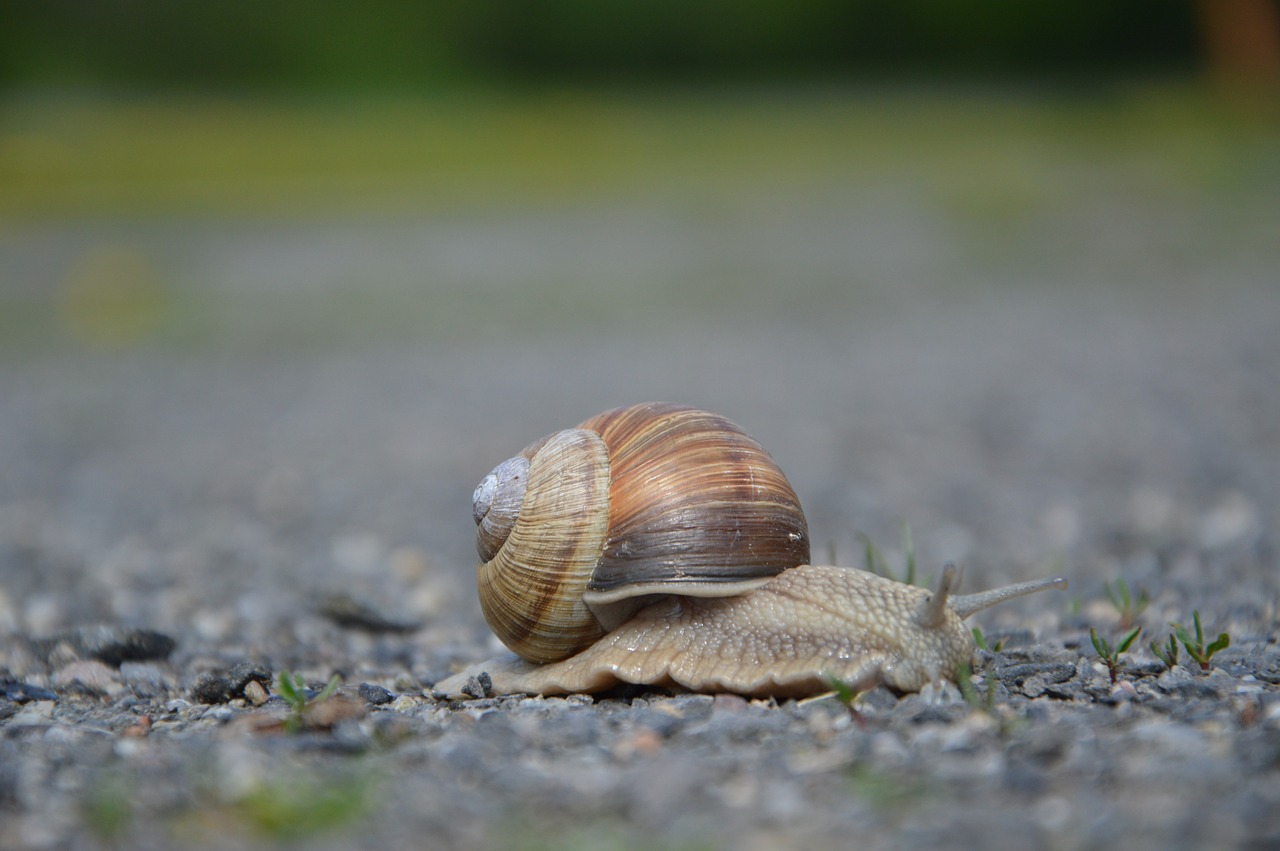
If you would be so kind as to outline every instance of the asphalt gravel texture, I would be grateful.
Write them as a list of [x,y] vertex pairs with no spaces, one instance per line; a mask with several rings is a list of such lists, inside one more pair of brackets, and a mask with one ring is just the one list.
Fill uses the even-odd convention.
[[[1032,223],[1015,255],[973,259],[926,210],[878,197],[768,208],[732,222],[654,207],[529,209],[496,216],[254,225],[216,220],[30,225],[4,243],[21,289],[106,242],[162,259],[170,312],[189,298],[202,305],[195,339],[180,327],[116,334],[83,319],[51,290],[48,335],[5,347],[0,377],[0,846],[7,848],[182,847],[701,848],[1277,848],[1280,833],[1280,242],[1145,207],[1139,215]],[[807,512],[816,561],[863,566],[868,538],[900,575],[908,523],[922,580],[950,560],[965,565],[965,591],[1060,573],[1072,584],[975,615],[987,643],[964,690],[927,699],[876,689],[849,705],[834,696],[796,703],[629,688],[598,696],[435,699],[431,683],[498,650],[475,602],[471,490],[490,468],[534,439],[612,406],[656,398],[695,405],[729,416],[762,442],[789,476]],[[1224,632],[1231,640],[1202,670],[1184,648],[1171,668],[1149,648],[1198,613],[1208,643]],[[1144,629],[1111,676],[1090,641],[1090,628],[1114,645],[1133,624]],[[469,256],[483,269],[487,289],[450,274]],[[1127,613],[1107,598],[1123,581],[1132,602]],[[346,246],[375,246],[340,271]],[[502,319],[472,322],[490,300]],[[307,688],[290,696],[285,671]]]

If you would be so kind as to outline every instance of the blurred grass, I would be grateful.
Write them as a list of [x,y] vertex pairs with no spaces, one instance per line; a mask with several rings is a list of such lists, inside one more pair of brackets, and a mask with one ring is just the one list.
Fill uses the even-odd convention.
[[[795,321],[839,317],[922,282],[929,293],[959,292],[1003,269],[1010,280],[1147,281],[1167,287],[1277,260],[1275,223],[1280,213],[1280,101],[1191,86],[1131,85],[1101,92],[909,89],[536,92],[361,100],[12,96],[0,101],[0,349],[21,352],[65,344],[115,350],[141,344],[268,351],[355,341],[558,334],[571,320],[604,333],[638,327],[642,318]],[[265,260],[225,267],[244,250]],[[442,260],[456,234],[467,244]]]
[[11,96],[0,104],[0,217],[16,219],[93,215],[207,214],[308,215],[366,209],[453,209],[503,203],[579,201],[611,196],[785,186],[822,186],[849,180],[909,178],[948,202],[997,217],[1118,179],[1135,191],[1157,195],[1247,189],[1262,169],[1272,182],[1280,130],[1280,106],[1273,98],[1233,102],[1199,89],[1136,87],[1099,96],[939,92],[712,92],[669,94],[552,93],[364,101],[308,101]]

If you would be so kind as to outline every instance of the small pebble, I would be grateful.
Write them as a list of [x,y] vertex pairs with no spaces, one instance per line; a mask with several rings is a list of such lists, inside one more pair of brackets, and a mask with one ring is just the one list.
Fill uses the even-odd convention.
[[1021,691],[1026,697],[1033,698],[1039,697],[1045,693],[1051,681],[1048,675],[1042,673],[1031,676],[1023,681],[1021,687]]
[[1112,686],[1109,697],[1109,700],[1114,703],[1127,702],[1136,699],[1138,696],[1137,691],[1133,683],[1128,680],[1121,680]]
[[163,663],[147,662],[125,662],[120,665],[119,672],[121,678],[136,695],[145,698],[152,699],[164,696],[174,686],[174,677]]
[[651,756],[660,752],[663,747],[663,737],[655,730],[648,728],[640,728],[629,735],[621,738],[613,745],[612,752],[615,758],[625,761],[635,757]]
[[134,725],[127,728],[122,732],[124,736],[132,738],[143,738],[150,734],[152,726],[152,717],[143,715]]
[[259,680],[250,680],[242,689],[243,695],[248,702],[256,706],[266,703],[270,696],[265,686]]
[[726,694],[718,694],[714,696],[714,709],[718,712],[739,712],[745,710],[748,705],[747,701],[742,697],[737,695],[724,693]]
[[363,716],[366,712],[366,704],[344,694],[338,693],[309,707],[305,713],[306,724],[310,727],[326,730],[331,729],[343,721]]
[[37,648],[51,659],[61,652],[69,652],[80,659],[93,659],[118,667],[122,662],[166,659],[177,645],[174,639],[158,631],[110,626],[100,626],[75,629],[36,642]]
[[209,718],[217,721],[221,723],[226,723],[235,717],[235,710],[228,706],[223,705],[210,707],[204,714],[202,718]]
[[207,673],[200,676],[191,692],[193,699],[202,704],[220,704],[231,700],[231,689],[228,680],[220,675]]
[[31,726],[44,726],[52,723],[54,707],[54,701],[34,701],[24,705],[20,711],[15,714],[8,720],[7,724],[12,727]]
[[463,693],[472,698],[478,699],[491,696],[492,692],[492,682],[490,677],[485,671],[479,674],[469,678],[462,688]]
[[321,601],[317,609],[320,614],[339,626],[374,633],[404,633],[416,631],[421,627],[420,623],[407,619],[399,619],[387,616],[370,603],[358,600],[346,594],[335,594],[327,597]]
[[22,682],[10,680],[0,682],[0,696],[9,701],[20,704],[29,703],[35,701],[55,701],[59,698],[56,693],[48,689]]
[[267,666],[246,661],[237,664],[231,668],[226,677],[230,693],[233,697],[248,696],[245,689],[252,683],[256,683],[263,687],[269,688],[272,681],[271,671]]
[[1025,663],[1008,666],[998,669],[996,673],[1000,680],[1011,688],[1015,687],[1025,679],[1032,676],[1042,676],[1046,682],[1061,683],[1073,678],[1076,673],[1075,665],[1064,663]]
[[102,662],[91,660],[82,660],[65,665],[55,673],[54,678],[59,685],[71,690],[79,690],[89,694],[105,696],[119,694],[124,688],[117,671]]
[[359,695],[371,705],[384,705],[393,701],[394,697],[393,693],[387,689],[378,685],[367,683],[361,683],[357,690]]
[[1157,687],[1166,694],[1188,698],[1197,697],[1215,699],[1221,695],[1218,686],[1208,678],[1196,676],[1181,665],[1165,672],[1157,678]]

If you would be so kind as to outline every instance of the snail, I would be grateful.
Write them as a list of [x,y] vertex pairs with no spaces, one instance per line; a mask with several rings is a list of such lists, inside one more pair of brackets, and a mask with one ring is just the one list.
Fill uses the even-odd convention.
[[898,692],[911,692],[954,678],[975,652],[974,638],[962,619],[995,603],[1052,587],[1066,588],[1062,577],[1026,582],[976,594],[954,595],[960,572],[948,564],[934,592],[854,568],[810,565],[807,524],[794,490],[767,452],[738,426],[715,414],[667,403],[647,403],[604,412],[575,427],[542,438],[498,466],[477,486],[473,498],[479,556],[478,585],[482,610],[492,630],[513,653],[474,666],[437,683],[432,691],[443,696],[596,692],[626,683],[753,696],[798,697],[829,691],[834,679],[859,692],[883,684]]

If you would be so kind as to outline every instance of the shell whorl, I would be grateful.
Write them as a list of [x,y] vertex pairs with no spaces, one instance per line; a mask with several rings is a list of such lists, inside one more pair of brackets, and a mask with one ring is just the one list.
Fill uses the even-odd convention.
[[649,403],[605,412],[530,445],[521,454],[499,465],[475,490],[474,505],[478,534],[480,598],[488,624],[507,646],[530,661],[543,662],[564,658],[590,644],[635,609],[646,595],[727,596],[751,590],[783,570],[809,561],[808,529],[795,492],[765,450],[737,426],[718,415],[676,405]]
[[589,589],[600,597],[648,582],[661,582],[669,593],[696,593],[695,589],[679,592],[669,586],[735,585],[747,579],[764,579],[809,560],[808,529],[798,498],[778,466],[760,445],[727,418],[695,409],[656,403],[612,410],[585,421],[581,427],[598,433],[609,448],[611,469],[609,538]]
[[[530,661],[542,662],[558,660],[595,641],[604,631],[581,599],[606,539],[608,524],[608,459],[606,447],[597,435],[579,428],[558,432],[516,457],[528,456],[528,473],[522,501],[507,536],[493,555],[478,566],[478,582],[481,605],[490,627],[508,647]],[[483,533],[479,533],[478,546],[484,558]]]
[[477,525],[477,548],[482,559],[490,561],[506,541],[514,525],[526,492],[529,463],[529,459],[520,454],[501,463],[479,483],[473,494],[473,517]]

